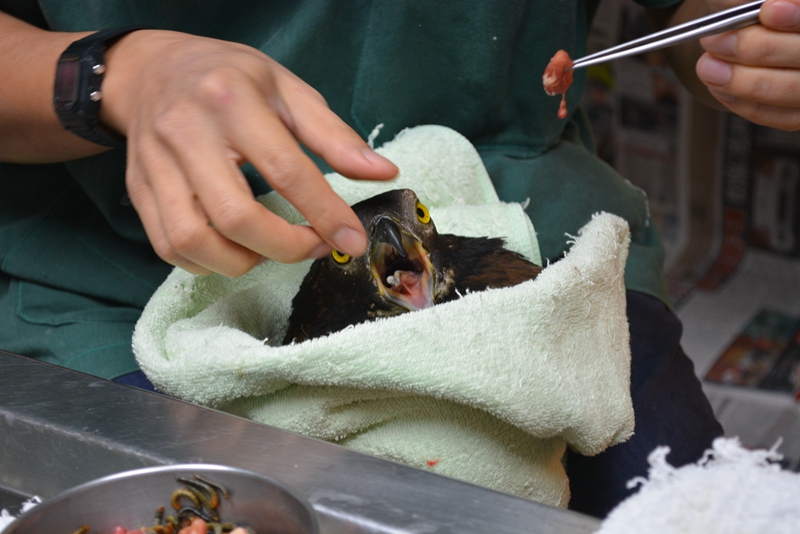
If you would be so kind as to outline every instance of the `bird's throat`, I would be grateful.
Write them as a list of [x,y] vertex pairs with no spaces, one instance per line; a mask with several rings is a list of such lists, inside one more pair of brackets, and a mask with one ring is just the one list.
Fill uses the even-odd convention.
[[431,275],[426,269],[420,272],[414,271],[406,271],[398,270],[393,274],[388,276],[386,286],[387,298],[396,302],[411,310],[417,310],[427,308],[433,304],[430,287]]
[[428,254],[419,241],[407,234],[403,233],[402,238],[403,251],[399,251],[393,246],[387,243],[381,243],[374,248],[371,259],[371,269],[381,294],[385,299],[407,310],[412,311],[423,309],[433,305],[434,270]]

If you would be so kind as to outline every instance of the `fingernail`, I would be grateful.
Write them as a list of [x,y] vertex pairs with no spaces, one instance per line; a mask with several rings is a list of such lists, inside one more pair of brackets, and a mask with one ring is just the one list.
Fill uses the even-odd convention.
[[719,91],[709,88],[709,92],[717,99],[728,103],[731,103],[735,101],[735,97],[726,93],[719,92]]
[[732,74],[732,70],[730,64],[713,58],[704,54],[697,63],[696,72],[699,78],[705,82],[715,85],[722,86],[726,85],[730,80]]
[[337,250],[348,254],[352,256],[360,256],[366,248],[367,243],[366,238],[363,234],[349,227],[344,227],[335,233],[333,237],[333,241]]
[[379,155],[369,148],[364,148],[362,153],[366,160],[381,173],[391,172],[391,175],[385,174],[381,177],[384,179],[395,179],[399,174],[399,169],[389,160]]
[[734,32],[725,34],[708,37],[701,40],[702,47],[708,52],[720,55],[731,56],[735,54],[738,37]]
[[788,28],[800,25],[800,6],[790,2],[781,0],[770,4],[763,14],[764,23],[773,27],[783,27]]
[[309,258],[315,258],[315,259],[324,257],[328,255],[331,251],[331,247],[326,243],[322,243],[314,248],[309,254]]
[[368,161],[371,165],[380,166],[395,165],[391,161],[381,156],[372,150],[372,149],[366,148],[361,150],[363,155]]

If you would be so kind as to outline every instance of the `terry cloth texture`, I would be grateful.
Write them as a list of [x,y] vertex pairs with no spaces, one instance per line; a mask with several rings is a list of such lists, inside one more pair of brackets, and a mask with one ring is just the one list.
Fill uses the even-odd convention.
[[604,522],[597,534],[637,534],[645,532],[652,534],[734,534],[757,533],[784,534],[796,533],[800,527],[800,474],[782,470],[777,462],[783,457],[776,450],[777,446],[770,450],[748,450],[742,447],[737,438],[718,438],[700,461],[677,469],[666,463],[669,447],[658,447],[649,456],[650,470],[647,478],[640,477],[631,481],[630,486],[642,485],[638,492],[615,508]]
[[[568,445],[589,456],[630,437],[634,424],[630,393],[630,350],[623,277],[629,239],[627,223],[615,215],[599,214],[587,223],[563,260],[546,267],[537,279],[517,286],[467,294],[461,299],[416,312],[363,324],[303,343],[281,346],[292,300],[311,262],[291,266],[269,261],[237,280],[214,275],[198,277],[176,268],[147,305],[134,333],[133,346],[141,367],[159,390],[183,399],[238,414],[254,420],[495,489],[563,507],[569,500],[568,481],[561,461]],[[427,126],[410,129],[377,151],[399,165],[401,175],[391,183],[353,182],[334,175],[327,176],[336,191],[351,203],[390,188],[411,187],[428,206],[439,231],[507,238],[509,247],[535,260],[539,256],[534,232],[520,205],[499,203],[477,152],[463,136],[443,127]],[[300,217],[287,202],[272,192],[263,202],[292,222]]]
[[567,452],[566,463],[571,490],[570,509],[603,518],[634,491],[626,487],[627,482],[635,477],[645,476],[648,471],[648,456],[658,445],[671,447],[670,462],[677,467],[696,462],[723,432],[703,391],[692,362],[680,346],[682,327],[680,321],[662,302],[651,296],[628,290],[626,295],[631,347],[631,393],[636,421],[634,434],[629,440],[592,457],[585,457],[571,450]]
[[[10,513],[5,509],[0,510],[0,533],[13,522],[17,518]],[[20,510],[20,515],[26,512],[42,502],[41,498],[37,496],[33,496],[28,500],[22,503]]]

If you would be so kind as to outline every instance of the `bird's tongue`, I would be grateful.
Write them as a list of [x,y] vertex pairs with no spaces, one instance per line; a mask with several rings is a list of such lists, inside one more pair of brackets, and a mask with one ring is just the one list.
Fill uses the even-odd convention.
[[413,309],[423,309],[429,307],[432,303],[430,296],[426,290],[426,284],[424,279],[428,277],[426,272],[419,273],[412,271],[397,270],[387,278],[387,282],[395,291],[403,296],[403,300],[407,302]]

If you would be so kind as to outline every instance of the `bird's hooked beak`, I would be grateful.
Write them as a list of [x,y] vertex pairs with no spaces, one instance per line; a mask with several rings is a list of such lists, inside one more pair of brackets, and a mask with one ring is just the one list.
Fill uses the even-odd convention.
[[379,218],[370,230],[370,267],[382,296],[392,302],[411,311],[427,308],[433,305],[434,270],[428,254],[421,242],[408,232],[402,230],[399,224],[387,216]]

